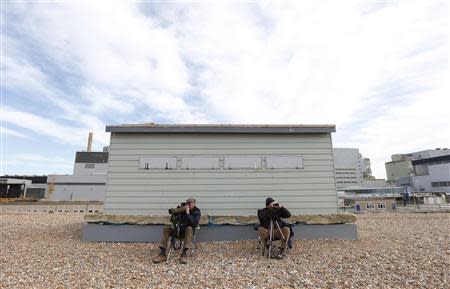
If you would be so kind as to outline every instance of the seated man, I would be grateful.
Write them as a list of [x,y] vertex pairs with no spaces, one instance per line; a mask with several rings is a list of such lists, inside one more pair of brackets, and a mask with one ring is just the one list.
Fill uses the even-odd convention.
[[258,218],[260,222],[260,227],[258,228],[258,232],[261,240],[263,244],[267,248],[270,235],[270,222],[273,221],[273,239],[281,239],[281,250],[275,258],[281,259],[286,248],[287,243],[290,236],[290,230],[286,223],[281,220],[281,218],[288,218],[292,215],[288,210],[279,204],[274,201],[274,199],[270,197],[266,199],[266,208],[262,209],[258,211]]
[[[193,236],[194,230],[199,223],[201,214],[200,210],[196,206],[196,200],[193,198],[189,198],[180,206],[176,209],[172,210],[172,219],[176,213],[180,228],[179,235],[184,236],[184,244],[180,258],[180,263],[185,264],[187,263],[187,250],[193,248]],[[161,252],[155,257],[151,260],[155,263],[159,263],[167,260],[166,251],[168,241],[171,235],[175,233],[173,226],[164,226],[161,242],[159,247]]]

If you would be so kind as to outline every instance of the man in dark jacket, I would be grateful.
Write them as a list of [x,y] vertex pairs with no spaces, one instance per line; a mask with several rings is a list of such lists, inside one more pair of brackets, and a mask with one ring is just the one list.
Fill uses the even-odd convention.
[[270,197],[266,199],[266,207],[258,211],[258,218],[260,222],[260,226],[258,230],[260,238],[264,246],[267,246],[267,243],[270,236],[270,226],[271,220],[273,223],[273,239],[281,239],[281,251],[277,257],[282,258],[285,249],[290,235],[290,230],[286,223],[280,218],[288,218],[292,215],[287,209],[280,204],[276,203],[274,199]]
[[[180,227],[180,235],[183,236],[184,234],[184,244],[182,252],[180,258],[180,263],[185,264],[187,263],[187,250],[194,248],[193,239],[194,230],[199,223],[201,215],[201,211],[196,206],[196,200],[193,198],[188,198],[180,211],[184,211],[177,216],[178,220],[177,221]],[[163,231],[161,242],[159,246],[161,252],[151,260],[155,263],[163,262],[167,260],[166,251],[167,246],[170,236],[174,234],[174,230],[173,226],[164,226]]]

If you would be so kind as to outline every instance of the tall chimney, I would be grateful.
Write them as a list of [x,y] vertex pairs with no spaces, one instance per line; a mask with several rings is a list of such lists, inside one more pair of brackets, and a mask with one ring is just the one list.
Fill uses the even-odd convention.
[[92,150],[93,133],[94,132],[89,132],[88,142],[87,147],[87,152],[91,152]]

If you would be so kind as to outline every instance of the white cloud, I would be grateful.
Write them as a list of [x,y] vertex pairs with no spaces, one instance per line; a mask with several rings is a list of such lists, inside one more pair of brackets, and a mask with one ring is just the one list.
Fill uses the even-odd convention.
[[[190,117],[190,108],[183,99],[183,94],[190,88],[187,69],[180,56],[178,40],[170,29],[166,29],[156,26],[150,18],[144,16],[134,4],[118,1],[112,3],[104,1],[89,2],[83,1],[65,1],[63,5],[56,5],[47,7],[36,6],[34,10],[24,12],[26,19],[19,28],[25,32],[51,60],[69,75],[74,74],[83,80],[79,90],[73,92],[90,105],[92,114],[107,110],[123,113],[132,111],[134,107],[144,104],[156,111],[170,114],[175,111],[179,120]],[[176,103],[174,108],[166,105],[166,98],[172,98]]]
[[33,132],[50,138],[48,140],[57,141],[64,144],[72,144],[82,143],[82,140],[86,139],[87,133],[85,128],[67,126],[60,124],[55,118],[53,121],[51,117],[46,118],[30,113],[17,110],[8,106],[3,106],[3,121]]
[[73,168],[73,164],[70,160],[59,157],[48,157],[44,155],[40,154],[28,153],[21,153],[17,154],[10,154],[6,155],[1,164],[7,168],[20,168],[20,172],[17,174],[30,175],[37,175],[60,174],[68,174],[72,173]]
[[[28,51],[18,44],[22,39],[14,39],[14,32],[6,38],[6,58],[9,69],[5,74],[12,87],[29,85],[30,89],[40,93],[62,110],[61,115],[48,119],[20,111],[13,121],[34,125],[36,131],[45,135],[51,135],[63,143],[72,142],[85,143],[85,133],[66,133],[80,128],[94,131],[102,144],[109,141],[104,131],[105,119],[125,122],[129,119],[145,122],[163,119],[175,122],[286,123],[336,123],[338,130],[334,138],[336,146],[359,147],[365,156],[372,158],[373,170],[378,177],[385,176],[384,163],[392,154],[449,145],[450,123],[446,108],[450,106],[448,80],[448,1],[399,1],[392,5],[370,1],[271,1],[256,3],[233,1],[211,1],[195,3],[137,3],[126,1],[65,1],[57,4],[45,5],[6,4],[16,15],[14,25],[7,16],[6,23],[21,31],[21,37],[31,43],[66,77],[74,77],[80,84],[68,91],[54,85],[55,77],[43,68],[36,67],[36,58],[27,62]],[[58,123],[58,118],[74,122],[71,127]]]
[[17,131],[18,130],[10,129],[9,128],[2,126],[4,127],[0,127],[0,132],[4,135],[11,136],[24,139],[28,139],[29,137],[29,136]]

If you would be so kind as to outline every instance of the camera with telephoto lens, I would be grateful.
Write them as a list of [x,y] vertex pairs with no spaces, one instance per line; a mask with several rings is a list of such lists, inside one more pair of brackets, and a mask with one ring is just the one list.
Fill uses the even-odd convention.
[[182,214],[186,211],[185,206],[189,203],[185,202],[182,202],[181,205],[176,208],[172,208],[168,210],[169,214],[172,215],[177,215]]

